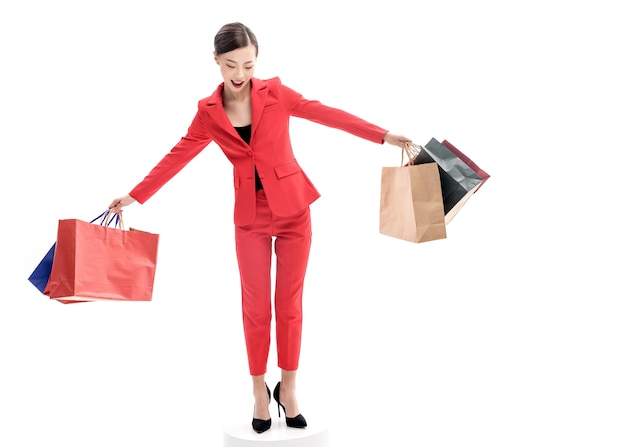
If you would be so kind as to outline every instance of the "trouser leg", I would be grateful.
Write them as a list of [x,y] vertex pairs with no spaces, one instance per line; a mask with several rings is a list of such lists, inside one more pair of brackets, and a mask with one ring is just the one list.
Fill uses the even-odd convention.
[[278,367],[285,370],[297,370],[299,362],[302,332],[302,302],[304,281],[308,262],[311,243],[311,225],[309,208],[297,215],[287,218],[275,220],[274,225],[276,261],[276,279],[274,304],[276,316],[276,332]]
[[235,227],[236,249],[240,275],[242,299],[242,314],[244,331],[250,374],[254,376],[265,374],[266,370],[270,344],[271,321],[272,317],[271,306],[271,258],[272,252],[271,215],[263,194],[259,194],[257,200],[257,215],[253,224]]

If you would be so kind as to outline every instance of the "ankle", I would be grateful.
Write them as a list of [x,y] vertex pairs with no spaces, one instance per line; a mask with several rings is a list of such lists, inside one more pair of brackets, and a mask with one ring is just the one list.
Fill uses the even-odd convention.
[[270,401],[270,399],[266,391],[267,390],[255,391],[257,390],[253,391],[253,396],[257,405],[261,405],[265,406],[269,405]]

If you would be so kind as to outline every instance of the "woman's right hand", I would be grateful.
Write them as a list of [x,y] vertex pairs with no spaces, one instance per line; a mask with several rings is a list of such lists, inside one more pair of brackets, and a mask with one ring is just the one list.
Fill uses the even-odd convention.
[[403,148],[407,144],[411,144],[412,140],[400,134],[395,134],[388,131],[383,137],[383,141],[386,143],[397,146]]
[[136,200],[131,196],[127,194],[125,196],[114,199],[109,206],[109,209],[113,212],[117,214],[121,213],[123,207],[131,204],[135,202]]

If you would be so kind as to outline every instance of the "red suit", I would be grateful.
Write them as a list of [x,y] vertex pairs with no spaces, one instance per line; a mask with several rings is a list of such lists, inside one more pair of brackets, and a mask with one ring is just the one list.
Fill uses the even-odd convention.
[[[345,131],[359,137],[382,144],[386,130],[341,110],[309,100],[281,83],[279,77],[265,80],[251,78],[252,125],[250,144],[246,143],[239,135],[228,118],[223,107],[223,84],[219,85],[212,95],[199,101],[198,110],[186,134],[179,142],[129,194],[140,203],[144,203],[212,141],[218,145],[233,165],[235,197],[234,218],[237,251],[242,289],[242,307],[245,336],[251,375],[265,374],[270,341],[270,326],[271,320],[270,273],[272,238],[275,238],[276,262],[275,302],[278,364],[281,369],[297,370],[300,350],[302,311],[302,289],[309,252],[311,234],[309,205],[321,195],[298,164],[293,153],[289,133],[289,121],[291,116],[302,118]],[[255,167],[264,189],[255,191]]]

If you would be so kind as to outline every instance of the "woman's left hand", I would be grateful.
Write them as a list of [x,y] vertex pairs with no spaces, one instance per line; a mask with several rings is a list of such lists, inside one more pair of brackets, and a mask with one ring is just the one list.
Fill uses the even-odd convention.
[[395,134],[389,132],[384,135],[383,140],[385,142],[389,144],[397,146],[402,148],[408,143],[412,143],[411,139],[399,134]]

